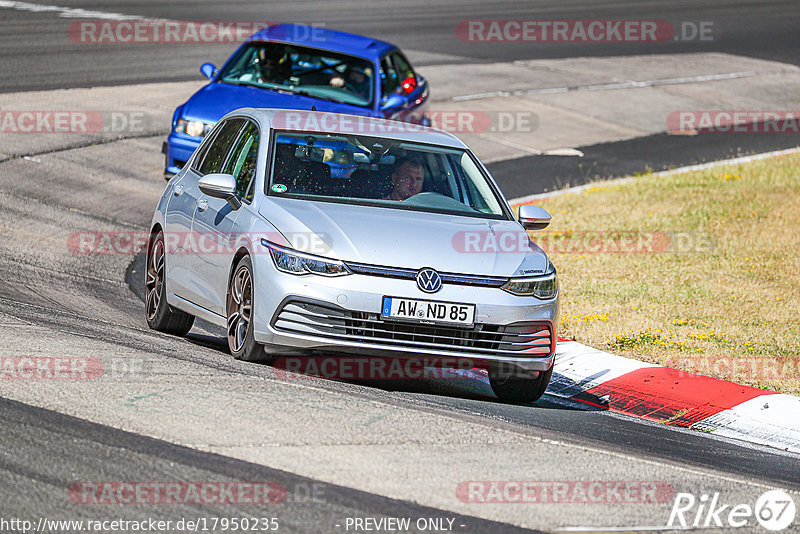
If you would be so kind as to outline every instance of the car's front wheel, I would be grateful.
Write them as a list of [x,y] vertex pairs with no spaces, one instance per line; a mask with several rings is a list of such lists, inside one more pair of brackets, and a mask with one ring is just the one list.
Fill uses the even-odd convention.
[[269,359],[262,346],[255,341],[252,322],[253,314],[253,297],[254,293],[252,261],[249,256],[243,256],[237,264],[229,284],[226,309],[227,313],[227,338],[230,351],[234,358],[245,361],[261,361]]
[[537,377],[521,375],[517,372],[509,372],[506,366],[493,366],[489,372],[490,385],[494,393],[500,400],[511,403],[526,404],[539,400],[548,387],[552,375],[553,365],[547,372],[539,372]]
[[195,317],[172,307],[167,302],[166,293],[165,270],[166,255],[163,232],[159,231],[156,235],[152,237],[149,244],[146,263],[145,282],[146,296],[145,301],[146,319],[149,327],[166,333],[181,336],[186,334],[192,327]]

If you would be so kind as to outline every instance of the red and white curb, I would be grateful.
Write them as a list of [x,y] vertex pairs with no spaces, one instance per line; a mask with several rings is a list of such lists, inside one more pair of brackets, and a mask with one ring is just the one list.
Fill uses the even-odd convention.
[[674,426],[679,426],[800,453],[800,397],[760,389],[639,361],[604,352],[577,342],[559,340],[556,353],[556,364],[548,393],[590,405]]
[[[800,454],[800,397],[769,391],[640,361],[605,352],[574,341],[559,338],[556,350],[555,366],[547,394],[603,409],[672,426],[678,426],[785,450]],[[453,369],[444,371],[444,375],[459,382],[451,385],[485,395],[492,395],[486,371]]]

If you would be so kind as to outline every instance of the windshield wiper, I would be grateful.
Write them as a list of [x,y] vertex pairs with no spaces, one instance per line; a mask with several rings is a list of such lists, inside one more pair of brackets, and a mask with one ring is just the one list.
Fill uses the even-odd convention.
[[273,84],[266,84],[250,82],[235,80],[229,80],[221,79],[220,82],[235,85],[255,87],[261,89],[267,89],[285,93],[289,93],[294,92],[287,87]]
[[347,104],[347,102],[332,97],[314,94],[307,90],[291,88],[290,91],[294,93],[313,98],[339,103]]
[[348,104],[348,102],[328,96],[315,94],[307,90],[271,84],[264,84],[234,80],[219,79],[220,82],[234,85],[247,86],[271,90],[286,94],[297,94],[308,97],[337,103]]

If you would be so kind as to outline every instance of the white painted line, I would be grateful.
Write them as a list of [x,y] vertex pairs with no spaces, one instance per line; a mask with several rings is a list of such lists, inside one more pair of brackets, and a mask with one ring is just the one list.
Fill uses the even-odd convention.
[[534,148],[521,145],[508,141],[499,138],[488,136],[481,134],[480,137],[488,141],[492,142],[513,148],[530,154],[539,156],[545,154],[539,150]]
[[748,71],[686,77],[681,77],[640,81],[630,80],[632,81],[600,84],[591,84],[567,87],[543,88],[509,91],[498,91],[451,97],[451,101],[467,101],[498,97],[525,96],[544,94],[561,93],[583,91],[596,91],[651,87],[728,80],[783,73],[788,69],[777,69],[763,72]]
[[[697,171],[727,165],[733,165],[793,154],[800,152],[800,147],[793,148],[746,156],[681,167],[652,173],[647,176],[663,177]],[[536,194],[510,199],[509,202],[512,206],[529,202],[558,196],[569,193],[579,193],[591,187],[621,185],[638,179],[638,176],[628,176],[620,178],[607,180],[601,180],[590,183],[555,191]]]
[[5,8],[38,13],[45,13],[49,12],[58,14],[58,16],[65,18],[99,19],[108,20],[148,20],[146,17],[109,12],[84,10],[79,8],[73,8],[50,5],[45,5],[19,1],[0,0],[0,8]]

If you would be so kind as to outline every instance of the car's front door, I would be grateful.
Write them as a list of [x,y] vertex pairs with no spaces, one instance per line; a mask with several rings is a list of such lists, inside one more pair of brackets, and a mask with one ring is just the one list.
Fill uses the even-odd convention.
[[190,256],[192,252],[192,221],[196,207],[196,203],[201,194],[198,185],[199,174],[198,169],[210,147],[218,130],[214,130],[206,138],[191,158],[189,167],[176,181],[168,193],[170,197],[165,215],[165,246],[167,250],[166,267],[167,287],[170,292],[182,298],[191,300],[190,275]]
[[235,211],[226,200],[201,194],[195,213],[193,223],[193,232],[198,238],[198,246],[192,258],[191,268],[197,304],[219,315],[225,315],[225,309],[228,277],[234,254],[237,241],[236,220],[251,201],[253,193],[251,186],[255,173],[259,142],[259,130],[257,125],[249,120],[244,120],[237,136],[233,138],[226,156],[207,168],[206,172],[219,172],[232,175],[236,180],[236,192],[244,205]]

